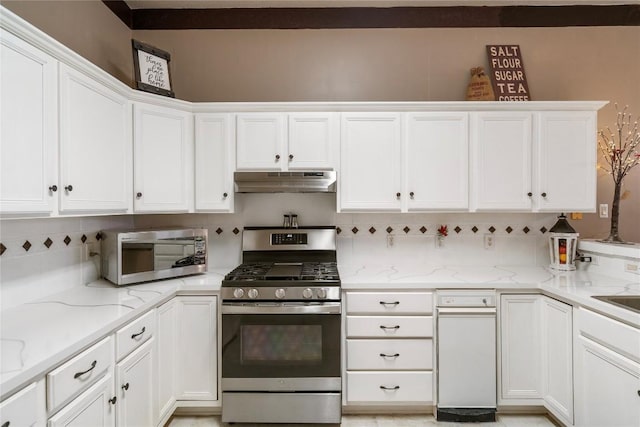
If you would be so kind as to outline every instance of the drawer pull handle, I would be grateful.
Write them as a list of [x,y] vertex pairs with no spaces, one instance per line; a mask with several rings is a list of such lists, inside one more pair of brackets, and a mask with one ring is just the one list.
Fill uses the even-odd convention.
[[110,401],[108,402],[115,405],[117,401],[117,397],[115,396],[107,401]]
[[92,363],[90,368],[86,370],[81,372],[76,372],[78,373],[74,374],[74,379],[76,379],[81,376],[91,371],[96,367],[97,363],[97,362],[95,359]]
[[380,388],[380,389],[385,390],[389,390],[394,391],[392,390],[397,390],[401,387],[397,385],[393,387],[389,387],[381,385]]
[[5,421],[7,422],[3,423],[1,427],[9,427],[10,425],[10,421]]
[[398,325],[392,326],[388,326],[380,325],[380,328],[386,330],[390,329],[397,330],[401,327]]
[[131,335],[131,339],[134,339],[141,335],[146,331],[146,327],[142,327],[142,329],[139,333],[133,334]]
[[122,386],[121,388],[126,391],[129,389],[129,383],[127,383],[123,385]]
[[399,301],[391,302],[379,301],[380,305],[382,305],[386,307],[389,306],[396,306],[400,304],[400,302]]
[[380,353],[380,357],[387,358],[395,358],[399,357],[399,353],[393,354],[388,354]]

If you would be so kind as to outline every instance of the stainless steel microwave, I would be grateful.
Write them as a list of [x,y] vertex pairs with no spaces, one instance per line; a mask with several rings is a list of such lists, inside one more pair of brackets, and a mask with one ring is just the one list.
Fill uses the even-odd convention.
[[131,231],[101,231],[101,257],[102,263],[101,276],[117,285],[123,285],[201,273],[207,272],[207,229],[180,229],[178,230]]

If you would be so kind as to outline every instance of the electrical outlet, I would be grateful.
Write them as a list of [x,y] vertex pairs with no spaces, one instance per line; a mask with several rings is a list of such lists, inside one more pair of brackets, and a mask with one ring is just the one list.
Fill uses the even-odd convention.
[[608,204],[600,204],[599,207],[599,217],[602,218],[608,218]]
[[394,236],[391,234],[387,234],[387,247],[392,247],[394,244]]
[[628,262],[626,263],[625,264],[625,271],[628,272],[636,274],[640,274],[640,265],[637,263],[632,262]]
[[493,234],[485,234],[484,237],[484,248],[488,250],[493,249],[494,247],[495,241],[494,243],[494,238]]
[[598,256],[594,255],[590,255],[591,257],[591,265],[599,265],[599,260]]

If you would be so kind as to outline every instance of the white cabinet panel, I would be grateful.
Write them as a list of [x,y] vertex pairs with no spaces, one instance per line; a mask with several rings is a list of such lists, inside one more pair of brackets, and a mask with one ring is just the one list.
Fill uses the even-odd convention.
[[58,114],[57,91],[58,64],[55,59],[5,31],[0,30],[0,120],[2,124],[0,128],[0,213],[32,213],[49,214],[56,211],[57,205],[56,191],[60,191],[57,166],[58,133],[57,118]]
[[382,338],[431,337],[433,334],[433,318],[430,316],[353,316],[349,315],[346,321],[346,329],[348,337],[375,337]]
[[113,377],[111,373],[108,373],[88,390],[74,400],[55,415],[49,419],[49,427],[111,427],[115,426],[115,406],[118,402],[113,392]]
[[530,210],[532,206],[532,179],[531,175],[532,135],[532,114],[527,112],[483,112],[471,114],[471,180],[472,198],[471,209],[476,210]]
[[154,372],[154,338],[152,338],[116,366],[116,394],[118,398],[116,407],[118,427],[154,426],[156,422],[155,394],[156,384]]
[[39,421],[38,417],[47,412],[44,406],[44,386],[38,387],[40,383],[34,383],[29,385],[0,403],[0,426],[6,427],[15,426],[38,426],[43,424],[35,424]]
[[637,427],[640,423],[640,365],[580,335],[577,340],[576,347],[576,360],[577,368],[576,372],[575,425],[583,427]]
[[341,120],[341,157],[340,161],[339,194],[340,210],[345,211],[371,210],[376,211],[401,211],[401,152],[402,130],[400,113],[344,113]]
[[596,212],[596,128],[597,112],[544,112],[539,114],[537,138],[537,155],[536,186],[534,193],[537,204],[537,210],[558,212],[569,211]]
[[68,66],[60,64],[60,211],[83,211],[88,212],[125,211],[131,207],[132,144],[131,125],[131,107],[126,97],[118,94],[112,90]]
[[156,324],[155,309],[150,311],[134,320],[125,326],[116,331],[116,361],[119,361],[141,345],[147,340],[154,336],[156,332]]
[[193,119],[191,113],[173,109],[138,103],[134,107],[134,193],[135,197],[134,208],[136,212],[186,212],[192,210],[193,198]]
[[352,314],[376,314],[391,315],[398,314],[402,315],[411,314],[431,314],[433,311],[433,294],[430,292],[349,292],[347,296],[346,307],[347,313]]
[[468,158],[469,152],[468,113],[408,113],[406,117],[406,148],[403,153],[404,189],[407,211],[432,210],[456,210],[468,208]]
[[235,157],[234,131],[233,127],[232,116],[228,114],[195,114],[195,210],[201,212],[233,212],[234,188],[233,176]]
[[178,346],[177,311],[177,303],[175,298],[157,308],[158,318],[157,345],[156,361],[157,363],[156,373],[157,377],[157,403],[158,412],[156,420],[158,421],[166,417],[176,401],[176,390],[177,354],[180,350]]
[[339,139],[339,129],[337,121],[337,113],[290,113],[288,117],[288,148],[287,157],[289,170],[305,170],[334,169],[336,162],[335,158]]
[[177,379],[177,400],[217,400],[217,359],[216,355],[217,325],[216,317],[217,309],[215,296],[198,296],[196,297],[178,297],[176,301],[178,305],[178,348],[182,350],[178,351],[177,365],[182,372]]
[[237,154],[236,165],[238,170],[280,170],[286,167],[287,162],[286,149],[286,130],[287,116],[283,113],[241,113],[236,116],[237,123],[236,156]]
[[347,343],[347,370],[431,370],[433,366],[432,355],[433,343],[431,339],[349,339]]
[[502,295],[500,304],[501,376],[500,399],[499,404],[520,404],[543,403],[537,399],[543,398],[542,369],[542,362],[540,304],[541,295],[524,295]]
[[544,394],[545,406],[557,417],[569,425],[573,424],[573,369],[572,306],[545,296],[542,299],[542,337],[545,392]]

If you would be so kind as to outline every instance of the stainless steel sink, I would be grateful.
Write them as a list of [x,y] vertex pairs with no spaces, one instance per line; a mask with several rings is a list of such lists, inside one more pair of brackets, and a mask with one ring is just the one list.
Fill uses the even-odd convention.
[[613,295],[611,296],[592,296],[593,298],[613,304],[623,308],[625,308],[635,312],[640,313],[640,295],[635,295],[617,296]]

